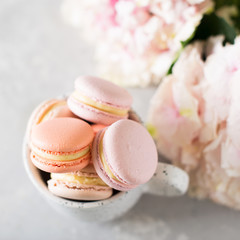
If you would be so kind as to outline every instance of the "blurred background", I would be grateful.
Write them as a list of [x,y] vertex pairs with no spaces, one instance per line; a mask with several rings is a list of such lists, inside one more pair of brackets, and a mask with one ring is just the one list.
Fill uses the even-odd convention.
[[[110,222],[100,224],[96,223],[89,224],[67,218],[55,212],[39,194],[30,181],[23,167],[22,152],[22,143],[28,119],[33,109],[42,101],[71,91],[73,87],[73,81],[78,75],[95,74],[95,66],[92,47],[81,39],[78,30],[64,23],[60,11],[61,1],[33,0],[0,0],[0,96],[1,118],[1,138],[0,142],[2,151],[0,173],[0,187],[1,191],[0,204],[0,239],[78,239],[84,237],[84,239],[156,239],[160,240],[219,239],[239,239],[239,227],[240,213],[222,206],[216,205],[209,201],[199,201],[186,196],[178,198],[163,198],[147,195],[143,196],[135,207],[121,218]],[[153,86],[144,89],[128,88],[134,99],[134,108],[145,121],[149,100],[156,89]]]

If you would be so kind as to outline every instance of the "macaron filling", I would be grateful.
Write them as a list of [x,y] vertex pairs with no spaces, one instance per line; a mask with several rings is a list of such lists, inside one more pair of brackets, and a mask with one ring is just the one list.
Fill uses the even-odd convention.
[[[76,171],[75,168],[72,169],[72,167],[77,167],[77,166],[81,165],[81,169],[85,167],[88,163],[90,158],[90,152],[82,157],[82,158],[64,161],[53,160],[51,159],[46,159],[39,156],[33,152],[31,152],[31,158],[33,162],[36,166],[42,170],[49,172],[53,172],[55,173],[57,171],[51,169],[51,171],[48,171],[45,167],[51,166],[49,167],[55,167],[59,168],[57,173],[63,173]],[[65,171],[60,171],[61,169],[60,168]]]
[[112,195],[113,191],[110,187],[106,185],[102,186],[92,185],[78,184],[70,182],[63,181],[59,180],[51,179],[47,181],[49,191],[53,193],[54,195],[59,196],[65,198],[77,200],[84,200],[91,201],[102,200],[108,198]]
[[31,143],[32,147],[31,145],[32,150],[34,153],[42,158],[51,160],[60,161],[69,161],[81,158],[88,154],[90,151],[90,147],[88,146],[79,151],[75,152],[67,152],[69,153],[60,152],[46,151],[48,150],[41,149],[37,147],[32,144]]
[[89,97],[83,95],[77,91],[75,91],[72,95],[73,98],[82,103],[91,107],[98,109],[98,110],[112,114],[123,117],[127,115],[129,109],[118,107],[113,107],[112,105],[101,103],[103,102],[98,102],[94,100]]
[[67,174],[61,173],[51,173],[51,179],[58,181],[59,181],[76,184],[85,185],[102,186],[107,186],[107,184],[102,181],[97,175],[97,177],[93,177],[79,176],[72,173],[65,173]]
[[100,160],[105,172],[109,178],[110,178],[118,183],[121,183],[119,184],[129,187],[131,186],[123,180],[118,176],[118,178],[114,175],[112,169],[111,171],[110,167],[107,162],[106,158],[104,154],[103,145],[103,139],[104,133],[102,133],[100,137],[99,148],[99,156]]

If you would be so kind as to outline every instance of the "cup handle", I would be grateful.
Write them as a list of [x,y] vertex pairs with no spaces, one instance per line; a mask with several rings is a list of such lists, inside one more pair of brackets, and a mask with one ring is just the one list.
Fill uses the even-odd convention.
[[154,175],[149,182],[145,184],[144,189],[143,188],[144,193],[156,195],[161,196],[177,196],[185,194],[188,188],[189,182],[189,177],[187,173],[179,168],[170,164],[159,162],[158,161],[158,165],[156,171]]

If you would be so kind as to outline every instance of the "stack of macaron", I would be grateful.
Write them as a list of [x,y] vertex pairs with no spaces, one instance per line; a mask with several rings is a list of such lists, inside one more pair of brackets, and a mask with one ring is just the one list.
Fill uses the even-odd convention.
[[86,200],[91,201],[109,198],[113,193],[113,189],[120,191],[127,191],[147,182],[153,175],[156,169],[157,163],[157,151],[153,140],[148,132],[141,124],[136,114],[131,111],[132,99],[131,95],[124,89],[112,83],[99,78],[86,76],[80,77],[75,81],[75,91],[69,96],[67,100],[58,100],[56,99],[44,102],[33,113],[30,121],[29,134],[29,145],[31,149],[31,159],[34,165],[41,170],[50,173],[50,178],[47,183],[49,191],[60,197],[77,200]]

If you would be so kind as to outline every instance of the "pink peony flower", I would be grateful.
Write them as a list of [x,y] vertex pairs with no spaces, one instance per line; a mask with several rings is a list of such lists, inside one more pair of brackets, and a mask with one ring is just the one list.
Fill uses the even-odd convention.
[[86,34],[96,45],[96,57],[99,63],[99,69],[100,75],[110,80],[118,83],[122,85],[135,86],[145,86],[151,84],[157,84],[166,73],[178,54],[182,47],[181,42],[187,40],[193,33],[197,25],[199,24],[203,14],[211,9],[213,5],[212,0],[143,0],[65,0],[62,9],[63,14],[67,20],[76,26],[81,26],[85,29]]
[[[190,195],[201,198],[209,197],[216,202],[235,208],[240,209],[240,107],[240,36],[235,40],[235,44],[223,46],[223,37],[210,38],[207,42],[197,42],[187,47],[176,64],[173,69],[173,74],[165,78],[152,99],[149,114],[149,124],[151,124],[159,151],[168,158],[175,164],[181,167],[189,172],[191,180],[189,191]],[[206,56],[206,60],[203,60],[202,56]]]

